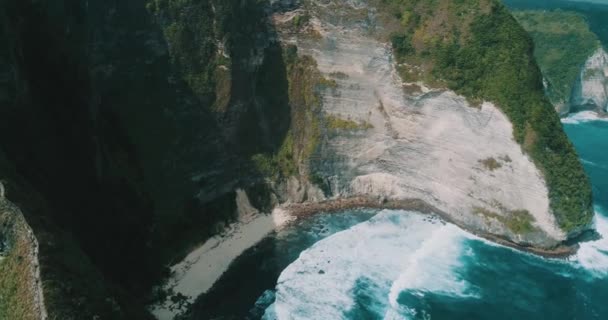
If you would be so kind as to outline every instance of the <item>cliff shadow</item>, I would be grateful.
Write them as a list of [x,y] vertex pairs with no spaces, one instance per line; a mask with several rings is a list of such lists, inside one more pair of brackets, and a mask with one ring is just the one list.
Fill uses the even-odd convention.
[[[81,248],[107,279],[120,284],[138,301],[165,273],[167,263],[221,230],[226,224],[237,219],[235,188],[257,190],[254,205],[261,209],[270,209],[270,189],[263,187],[263,176],[250,161],[256,153],[274,153],[279,149],[290,127],[290,112],[287,77],[280,44],[268,19],[267,3],[232,1],[213,2],[221,10],[214,13],[222,18],[224,39],[232,60],[227,109],[220,112],[213,107],[218,95],[201,95],[171,55],[166,30],[146,7],[147,1],[89,1],[67,0],[40,4],[30,1],[6,1],[2,8],[9,62],[2,64],[2,73],[11,85],[0,109],[0,142],[15,170],[40,196],[50,209],[29,210],[36,234],[66,232],[70,248]],[[42,264],[60,267],[69,264],[70,254],[53,257],[50,245],[41,242]],[[50,223],[61,226],[61,230],[49,227]],[[71,285],[66,277],[65,289]]]

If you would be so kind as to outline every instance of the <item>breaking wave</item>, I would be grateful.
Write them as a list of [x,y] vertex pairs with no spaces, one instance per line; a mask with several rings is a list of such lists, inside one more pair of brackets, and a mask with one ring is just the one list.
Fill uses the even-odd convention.
[[400,302],[401,294],[420,296],[430,293],[454,297],[472,298],[477,296],[467,282],[460,277],[460,270],[464,267],[460,257],[466,255],[465,242],[472,237],[457,227],[417,213],[385,210],[369,220],[318,242],[300,255],[298,259],[286,268],[279,277],[274,304],[267,308],[263,319],[357,319],[361,318],[388,319],[399,319],[408,318],[417,312]]
[[595,277],[600,278],[605,278],[608,274],[608,217],[606,217],[600,207],[596,207],[596,214],[594,220],[595,227],[601,238],[593,241],[581,243],[580,248],[573,260],[577,264],[589,272]]
[[561,119],[561,122],[567,124],[578,124],[586,122],[597,121],[607,121],[608,123],[608,118],[602,117],[599,116],[596,112],[592,111],[582,111],[580,112],[574,113],[570,115],[567,117]]

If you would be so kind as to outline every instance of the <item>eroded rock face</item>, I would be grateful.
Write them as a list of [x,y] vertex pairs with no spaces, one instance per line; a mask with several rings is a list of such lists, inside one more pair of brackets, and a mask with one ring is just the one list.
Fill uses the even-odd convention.
[[[297,15],[311,15],[308,32],[316,35],[312,37],[303,33],[283,32],[282,37],[283,42],[297,45],[301,54],[311,55],[317,61],[320,71],[336,84],[323,93],[323,112],[326,117],[344,119],[360,125],[356,129],[326,129],[318,159],[312,161],[317,175],[323,178],[334,198],[360,195],[375,196],[384,199],[421,199],[449,214],[457,221],[473,230],[501,235],[521,243],[529,243],[540,246],[551,246],[564,239],[566,235],[558,228],[549,206],[548,191],[544,180],[539,171],[514,140],[512,126],[506,116],[491,103],[485,103],[479,108],[473,107],[463,98],[450,91],[428,89],[422,84],[404,84],[396,72],[390,45],[378,40],[383,26],[374,22],[374,10],[358,2],[341,1],[336,11],[328,1],[308,1],[299,11],[279,14],[274,17],[279,29],[290,24]],[[523,236],[506,223],[516,211],[528,211],[534,218],[533,231]],[[368,17],[353,23],[350,18],[357,15]]]
[[[37,319],[44,320],[48,319],[43,293],[42,282],[38,257],[39,248],[38,241],[32,230],[25,220],[20,210],[14,205],[4,198],[2,193],[0,197],[0,269],[3,278],[0,282],[0,292],[4,300],[11,304],[11,309],[0,310],[0,318],[6,319],[16,317],[23,319]],[[20,299],[13,299],[12,294],[16,294]],[[4,191],[1,182],[0,191]]]
[[586,62],[574,87],[571,99],[571,112],[590,110],[601,112],[606,112],[608,107],[608,55],[603,48],[599,48]]

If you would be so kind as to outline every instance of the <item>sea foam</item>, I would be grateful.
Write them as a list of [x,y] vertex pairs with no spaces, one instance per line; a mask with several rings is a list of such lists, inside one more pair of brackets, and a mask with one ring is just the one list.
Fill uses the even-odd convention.
[[594,220],[594,224],[597,232],[600,234],[601,238],[597,240],[581,243],[579,250],[573,260],[576,264],[589,271],[594,277],[601,278],[605,278],[608,274],[608,217],[605,216],[602,207],[596,207],[596,214]]
[[424,215],[410,212],[385,210],[369,220],[318,242],[300,255],[298,259],[284,270],[278,280],[275,303],[266,310],[264,319],[337,319],[368,318],[403,319],[413,311],[398,303],[399,295],[406,292],[422,296],[430,292],[444,295],[470,297],[474,296],[467,283],[459,275],[459,270],[463,267],[459,257],[466,253],[465,243],[470,236],[455,226]]
[[565,124],[578,124],[586,122],[597,121],[608,121],[608,118],[602,117],[599,116],[597,112],[593,111],[583,111],[575,113],[574,113],[570,115],[567,117],[561,119],[561,122]]

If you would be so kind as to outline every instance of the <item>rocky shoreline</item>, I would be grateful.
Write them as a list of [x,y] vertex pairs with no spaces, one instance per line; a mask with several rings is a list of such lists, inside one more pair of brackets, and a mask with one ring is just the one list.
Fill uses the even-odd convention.
[[562,244],[552,248],[543,248],[518,244],[504,237],[473,229],[451,218],[450,215],[436,208],[420,199],[398,199],[400,200],[373,197],[369,196],[357,196],[353,197],[335,199],[318,202],[311,202],[286,205],[284,209],[292,215],[299,219],[311,216],[316,214],[331,213],[352,209],[362,208],[367,209],[382,209],[405,210],[415,211],[425,214],[435,215],[447,222],[454,224],[463,229],[477,236],[498,244],[518,250],[549,258],[567,258],[575,254],[579,248],[579,244],[569,245]]

